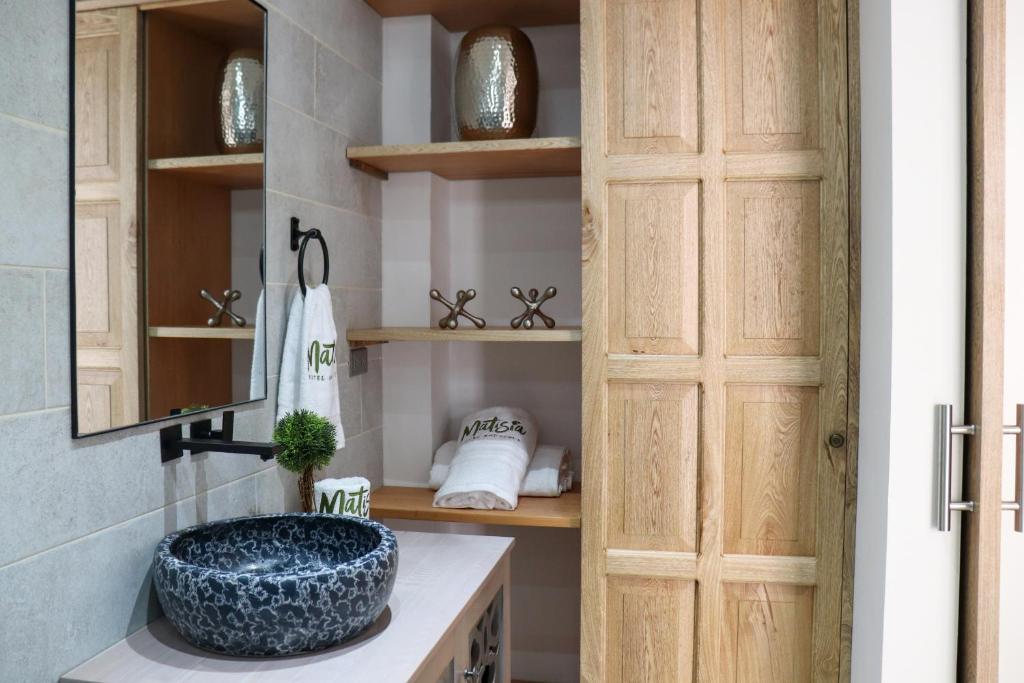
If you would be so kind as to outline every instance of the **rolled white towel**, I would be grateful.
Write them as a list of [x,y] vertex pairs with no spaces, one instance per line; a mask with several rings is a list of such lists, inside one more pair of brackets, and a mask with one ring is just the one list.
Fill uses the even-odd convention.
[[462,421],[458,447],[447,478],[435,495],[433,503],[435,507],[512,510],[516,508],[523,477],[537,444],[536,424],[527,411],[509,407],[492,407],[471,414]]
[[[564,446],[538,445],[521,484],[519,495],[529,497],[555,497],[572,488],[573,473],[570,467],[570,450]],[[441,488],[447,476],[457,448],[456,441],[447,441],[434,454],[434,460],[430,470],[429,487],[434,490]]]
[[457,450],[457,442],[453,441],[448,441],[441,445],[435,453],[433,462],[430,469],[429,480],[429,487],[434,490],[438,490],[443,484],[448,475],[452,461]]

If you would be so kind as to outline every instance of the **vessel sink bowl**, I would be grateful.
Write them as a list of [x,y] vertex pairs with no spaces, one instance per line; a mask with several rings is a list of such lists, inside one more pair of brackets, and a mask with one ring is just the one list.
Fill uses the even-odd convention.
[[391,530],[377,522],[355,517],[315,513],[291,513],[239,518],[200,525],[170,534],[159,543],[154,558],[154,586],[166,616],[187,641],[200,648],[223,654],[245,656],[281,656],[323,649],[353,637],[368,628],[383,612],[393,589],[398,562],[397,540]]

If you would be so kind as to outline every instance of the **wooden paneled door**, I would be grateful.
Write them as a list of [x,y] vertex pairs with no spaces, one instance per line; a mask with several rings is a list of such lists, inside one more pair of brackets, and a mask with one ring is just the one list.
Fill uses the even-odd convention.
[[837,681],[845,674],[842,629],[847,478],[850,453],[849,379],[851,303],[846,0],[583,0],[584,521],[583,552],[582,677],[583,681],[770,683]]
[[75,272],[77,356],[76,363],[77,431],[83,434],[139,422],[140,415],[140,370],[141,340],[138,308],[140,303],[138,229],[139,176],[138,91],[138,10],[133,7],[76,13],[75,52]]

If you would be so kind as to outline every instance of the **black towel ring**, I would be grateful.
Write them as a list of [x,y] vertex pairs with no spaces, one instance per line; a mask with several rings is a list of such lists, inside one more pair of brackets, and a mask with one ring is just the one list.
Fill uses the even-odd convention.
[[327,286],[329,273],[329,254],[325,239],[319,230],[313,229],[303,231],[299,228],[300,222],[298,218],[291,217],[291,247],[293,251],[298,250],[298,277],[300,289],[304,299],[307,289],[304,277],[304,259],[306,248],[310,239],[318,240],[322,249],[324,270],[322,283]]

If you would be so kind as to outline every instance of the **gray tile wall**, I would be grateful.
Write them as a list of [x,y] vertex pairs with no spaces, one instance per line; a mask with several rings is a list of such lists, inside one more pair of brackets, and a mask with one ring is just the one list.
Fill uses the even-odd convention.
[[[67,3],[63,0],[0,3],[0,683],[52,683],[63,673],[159,615],[150,584],[149,566],[153,547],[165,533],[201,521],[298,507],[295,476],[249,455],[205,454],[161,466],[155,429],[147,427],[73,442],[70,436],[68,320],[67,104]],[[332,258],[331,286],[339,329],[380,325],[380,183],[350,170],[344,158],[347,144],[376,144],[380,138],[381,20],[360,0],[269,0],[270,22],[268,192],[268,338],[271,396],[275,394],[286,303],[296,288],[295,255],[288,250],[288,219],[294,215],[325,232]],[[341,367],[344,420],[348,442],[324,475],[364,474],[379,485],[382,467],[380,352],[371,350],[369,374],[350,379]],[[268,439],[273,426],[274,398],[239,415],[236,429],[247,438]]]

